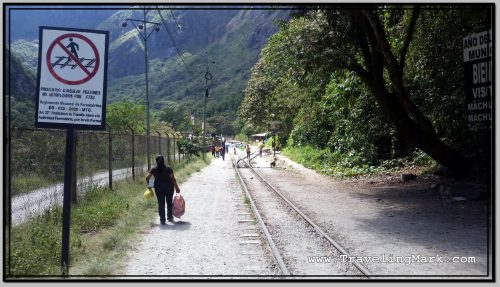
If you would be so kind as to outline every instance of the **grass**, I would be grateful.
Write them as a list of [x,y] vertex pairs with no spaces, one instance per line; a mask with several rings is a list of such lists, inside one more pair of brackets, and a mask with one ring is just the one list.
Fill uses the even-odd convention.
[[313,148],[309,146],[303,147],[287,147],[282,150],[283,155],[287,156],[292,160],[323,174],[342,178],[373,174],[377,174],[389,172],[394,172],[403,167],[416,166],[421,166],[428,170],[435,164],[435,161],[423,152],[417,151],[408,157],[404,158],[400,158],[382,161],[379,165],[374,166],[365,164],[359,165],[353,164],[353,159],[346,155],[342,155],[338,153],[333,153],[327,150],[321,150]]
[[[127,250],[136,244],[141,232],[150,228],[155,224],[151,222],[156,215],[156,199],[144,200],[143,195],[145,188],[144,176],[139,176],[136,181],[128,179],[116,183],[113,191],[106,188],[92,188],[86,192],[86,196],[77,204],[72,206],[71,221],[70,250],[70,275],[103,275],[118,274]],[[12,228],[6,239],[6,262],[11,271],[6,273],[6,277],[15,276],[38,275],[60,276],[61,238],[61,208],[55,208],[21,225]],[[196,159],[189,163],[183,162],[172,164],[179,184],[188,179],[190,175],[210,163],[210,156],[206,160]],[[11,249],[9,254],[9,239]]]

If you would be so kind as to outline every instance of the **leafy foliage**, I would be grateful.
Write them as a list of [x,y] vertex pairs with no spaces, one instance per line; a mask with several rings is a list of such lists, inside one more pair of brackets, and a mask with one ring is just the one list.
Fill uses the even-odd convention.
[[[149,77],[150,98],[153,109],[160,110],[161,118],[171,123],[176,130],[191,131],[192,127],[184,120],[193,115],[196,127],[201,127],[204,106],[205,82],[204,75],[208,63],[213,78],[208,84],[211,96],[207,99],[206,112],[206,119],[229,121],[231,125],[224,124],[226,134],[235,134],[233,123],[236,118],[236,113],[243,97],[242,92],[249,77],[249,70],[256,62],[260,49],[270,35],[276,31],[275,19],[288,17],[288,11],[232,10],[198,10],[182,11],[173,11],[182,27],[172,34],[181,52],[183,61],[178,55],[162,25],[160,32],[152,35],[148,45],[150,54]],[[109,88],[109,97],[113,102],[128,97],[135,100],[144,98],[144,64],[143,45],[137,36],[135,30],[131,26],[125,33],[114,26],[115,18],[120,16],[121,11],[102,24],[103,27],[111,27],[123,35],[113,40],[110,64],[111,78]],[[162,22],[155,10],[148,13],[151,21]],[[168,11],[162,10],[163,16],[168,23],[173,24]],[[206,133],[216,132],[216,125],[212,124]],[[180,114],[173,114],[170,112],[180,112]],[[126,55],[127,60],[123,60]]]
[[121,101],[119,102],[115,102],[107,105],[106,117],[107,123],[115,130],[129,133],[131,128],[135,132],[144,132],[146,125],[145,123],[146,119],[146,115],[145,106],[146,105],[130,101]]
[[199,157],[203,153],[207,151],[208,149],[208,145],[204,144],[200,141],[201,142],[195,141],[191,141],[186,139],[182,139],[176,142],[181,152],[187,156],[189,158],[195,156]]
[[[276,118],[285,122],[281,131],[283,138],[288,138],[288,148],[296,153],[304,152],[318,164],[341,168],[349,168],[378,165],[396,156],[405,156],[400,151],[407,143],[400,133],[403,125],[395,121],[396,114],[390,115],[391,109],[402,103],[411,120],[419,123],[432,135],[435,131],[440,140],[463,152],[471,149],[470,133],[466,128],[465,111],[465,98],[463,94],[463,71],[461,39],[466,35],[489,29],[488,7],[476,7],[470,12],[467,8],[451,7],[408,9],[400,6],[382,7],[374,6],[365,11],[348,9],[318,10],[303,14],[281,25],[280,31],[271,37],[258,62],[253,68],[239,112],[239,121],[243,128],[250,129],[254,132],[265,130],[267,122]],[[389,47],[384,52],[391,51],[405,68],[399,67],[397,72],[385,62],[389,60],[369,47],[367,41],[379,40],[380,34],[366,35],[366,29],[378,23],[374,19],[380,22]],[[367,73],[380,73],[376,85]],[[375,95],[377,85],[388,89],[380,95]],[[403,85],[398,78],[399,70],[403,76]],[[387,104],[382,96],[391,99],[392,103]],[[377,64],[381,70],[375,70]],[[427,164],[432,161],[422,160]]]
[[[255,63],[261,48],[276,30],[275,19],[288,18],[289,10],[263,10],[209,9],[173,10],[168,6],[159,6],[170,33],[161,24],[160,31],[152,33],[148,41],[149,77],[149,93],[152,110],[156,110],[162,113],[163,108],[169,110],[173,102],[189,116],[194,115],[196,128],[200,128],[203,116],[205,85],[204,74],[208,63],[214,79],[209,83],[210,93],[206,108],[207,120],[221,116],[227,121],[234,123],[237,111],[243,97],[242,92],[249,77],[249,70]],[[29,42],[37,37],[37,28],[43,24],[49,26],[66,26],[77,20],[70,15],[78,15],[86,19],[80,24],[87,28],[110,31],[110,42],[108,80],[108,102],[144,100],[145,83],[144,70],[144,43],[132,24],[123,28],[122,24],[127,18],[140,19],[144,16],[142,9],[126,9],[126,6],[116,6],[114,11],[112,6],[104,10],[37,10],[15,11],[16,19],[30,19],[21,25],[13,26],[12,44],[13,54],[18,54],[32,71],[36,71],[37,55],[36,42]],[[164,118],[177,130],[190,131],[190,127],[183,120]],[[148,21],[163,22],[155,6],[150,6],[146,16]],[[233,126],[225,125],[227,134],[236,134]],[[210,133],[215,132],[215,125],[211,125]],[[58,25],[52,23],[69,18]],[[97,17],[87,17],[90,12]],[[27,108],[33,109],[34,105]]]
[[173,103],[169,105],[164,107],[159,113],[159,119],[166,122],[170,123],[174,127],[180,130],[187,131],[192,130],[192,125],[190,116],[187,111],[186,107]]
[[418,28],[415,33],[413,43],[408,55],[407,72],[405,79],[417,105],[421,108],[432,121],[438,135],[451,145],[470,154],[476,149],[476,145],[473,141],[475,135],[467,128],[466,105],[464,91],[463,51],[462,38],[466,35],[489,29],[489,17],[485,16],[484,10],[476,8],[468,9],[455,9],[433,9],[425,10],[421,16]]

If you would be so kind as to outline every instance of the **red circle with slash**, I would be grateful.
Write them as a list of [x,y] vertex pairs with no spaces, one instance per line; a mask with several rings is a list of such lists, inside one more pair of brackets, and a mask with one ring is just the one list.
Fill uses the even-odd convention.
[[[54,78],[61,82],[65,84],[72,85],[77,85],[82,84],[87,82],[94,77],[97,72],[99,68],[100,60],[98,51],[94,43],[86,37],[80,34],[73,33],[69,33],[60,36],[53,41],[49,47],[47,51],[46,60],[49,71]],[[57,45],[63,49],[63,51],[67,53],[69,58],[71,58],[87,76],[82,79],[78,80],[69,80],[65,79],[59,75],[57,73],[53,68],[51,62],[51,54],[53,50],[56,45]],[[91,48],[95,55],[95,66],[91,73],[61,42],[63,39],[71,37],[80,39],[87,43]]]

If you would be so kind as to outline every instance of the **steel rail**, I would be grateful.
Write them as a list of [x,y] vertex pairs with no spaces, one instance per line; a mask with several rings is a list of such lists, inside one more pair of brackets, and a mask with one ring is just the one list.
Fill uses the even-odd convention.
[[290,276],[291,274],[285,264],[282,257],[273,240],[255,204],[255,203],[250,194],[237,167],[234,162],[233,158],[231,156],[231,161],[240,181],[242,187],[249,201],[254,214],[258,221],[271,249],[272,253],[276,260],[283,275]]
[[[316,224],[308,217],[301,211],[289,200],[280,192],[273,186],[248,163],[249,168],[268,186],[277,194],[293,209],[307,222],[315,229],[315,231],[328,241],[332,245],[341,253],[349,258],[350,256],[347,251],[338,243],[327,234]],[[355,260],[354,262],[351,262],[359,271],[369,278],[370,278],[371,272],[364,266]]]

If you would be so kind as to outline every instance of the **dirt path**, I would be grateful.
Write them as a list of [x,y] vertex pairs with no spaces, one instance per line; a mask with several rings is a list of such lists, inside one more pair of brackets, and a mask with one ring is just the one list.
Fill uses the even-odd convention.
[[[378,257],[380,262],[374,262],[370,259],[364,258],[364,265],[375,275],[434,276],[480,276],[474,278],[487,278],[487,253],[487,210],[485,201],[470,201],[463,205],[443,201],[440,194],[431,189],[431,182],[421,181],[414,183],[373,184],[375,181],[358,180],[349,182],[342,181],[321,175],[289,160],[285,156],[278,155],[278,168],[269,168],[271,156],[253,159],[254,166],[261,166],[258,170],[292,201],[323,228],[349,252],[351,256],[365,256]],[[459,260],[476,260],[469,263],[453,263],[454,257]],[[422,262],[425,258],[435,262]],[[317,256],[327,256],[327,254],[317,254]],[[420,263],[414,261],[418,256]]]
[[[269,168],[270,159],[268,155],[253,159],[254,166],[259,166],[258,171],[346,249],[354,258],[344,258],[339,260],[362,260],[363,265],[374,275],[410,278],[451,278],[446,276],[462,276],[477,279],[488,278],[487,217],[486,203],[482,201],[470,201],[463,205],[443,201],[440,195],[430,188],[432,181],[418,181],[411,183],[386,183],[380,178],[343,181],[324,176],[295,163],[280,155],[277,168]],[[177,223],[160,226],[156,213],[152,220],[155,224],[144,236],[141,244],[128,253],[129,259],[121,274],[170,277],[179,276],[191,278],[221,276],[231,277],[278,274],[258,226],[252,221],[251,210],[244,202],[244,196],[229,160],[214,159],[212,163],[180,186],[187,205],[186,214]],[[329,270],[322,264],[331,264],[327,260],[307,263],[305,270]],[[319,259],[333,254],[316,249],[317,254],[312,250],[310,255]],[[457,258],[476,261],[465,263],[450,262]],[[245,156],[243,152],[238,151],[237,158]],[[316,272],[304,272],[311,275]]]
[[189,180],[180,186],[182,194],[186,202],[186,214],[180,219],[175,219],[176,223],[168,223],[160,226],[157,213],[152,219],[154,225],[143,238],[141,244],[128,253],[129,259],[122,273],[129,276],[139,275],[163,276],[163,278],[171,276],[245,276],[272,275],[276,271],[266,252],[266,246],[256,223],[247,220],[251,220],[251,210],[244,202],[244,196],[228,158],[223,162],[221,158],[213,159],[211,164],[192,176]]

